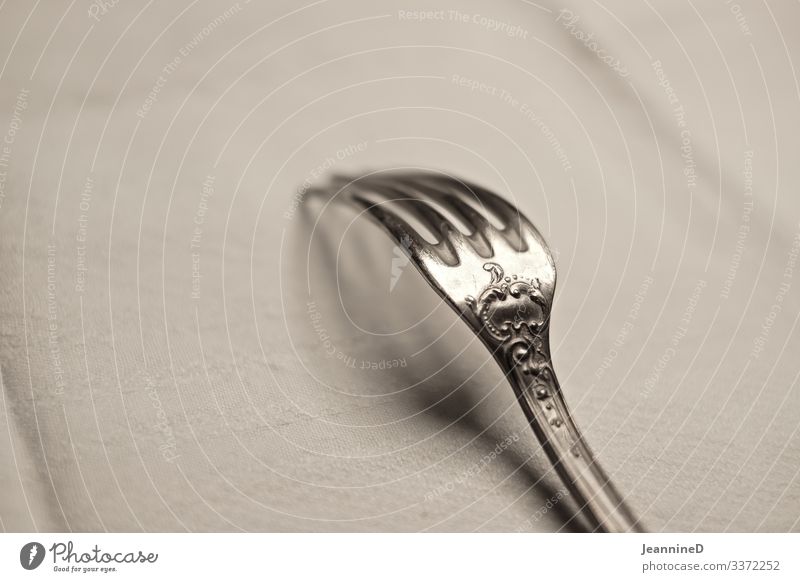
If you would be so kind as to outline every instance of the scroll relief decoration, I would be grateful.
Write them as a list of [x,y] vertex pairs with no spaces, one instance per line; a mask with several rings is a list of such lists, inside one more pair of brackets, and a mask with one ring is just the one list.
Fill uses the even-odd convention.
[[482,267],[491,274],[491,280],[477,298],[469,296],[465,299],[488,336],[497,343],[509,359],[510,363],[521,370],[524,374],[549,380],[552,375],[549,357],[546,351],[546,327],[549,314],[549,306],[542,293],[540,281],[536,279],[523,279],[516,275],[506,276],[501,266],[496,263],[488,262]]

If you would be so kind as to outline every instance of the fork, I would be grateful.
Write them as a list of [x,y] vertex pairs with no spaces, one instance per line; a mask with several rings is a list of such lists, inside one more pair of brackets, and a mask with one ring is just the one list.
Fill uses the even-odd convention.
[[[617,532],[643,531],[642,527],[595,458],[572,418],[553,368],[549,343],[549,322],[556,282],[556,269],[551,253],[541,234],[517,208],[489,190],[451,177],[427,172],[392,171],[371,174],[352,179],[335,177],[336,196],[366,213],[387,231],[402,248],[430,285],[461,317],[491,352],[511,385],[530,426],[556,471],[596,531]],[[425,227],[437,242],[426,240],[402,215]]]

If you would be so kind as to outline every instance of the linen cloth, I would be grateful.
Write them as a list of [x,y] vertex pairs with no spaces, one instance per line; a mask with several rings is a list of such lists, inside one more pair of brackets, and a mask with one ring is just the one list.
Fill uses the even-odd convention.
[[9,531],[581,531],[586,527],[537,445],[497,365],[387,238],[356,212],[311,203],[306,194],[330,174],[405,167],[434,169],[475,181],[514,201],[537,225],[553,249],[559,275],[551,331],[555,368],[580,428],[644,525],[653,530],[797,531],[800,512],[798,413],[800,242],[798,37],[790,30],[800,15],[797,3],[672,2],[401,2],[81,2],[5,2],[0,9],[1,248],[0,325],[0,527]]

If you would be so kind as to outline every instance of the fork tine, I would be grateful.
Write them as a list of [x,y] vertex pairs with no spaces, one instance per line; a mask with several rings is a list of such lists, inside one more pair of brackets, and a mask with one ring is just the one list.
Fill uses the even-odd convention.
[[448,264],[452,264],[452,258],[443,256],[439,249],[424,239],[419,233],[397,214],[381,204],[377,204],[367,199],[357,192],[352,192],[351,199],[360,206],[375,220],[388,231],[396,243],[400,245],[411,258],[418,263],[422,263],[426,261],[433,261]]
[[541,244],[544,240],[533,225],[515,206],[491,191],[470,182],[448,178],[437,174],[431,174],[430,179],[441,184],[458,185],[462,195],[470,197],[485,206],[499,217],[504,223],[503,231],[506,236],[510,235],[515,240],[511,241],[521,253],[529,249],[529,236]]
[[448,192],[441,192],[437,190],[432,193],[428,192],[429,195],[437,196],[438,200],[452,210],[459,214],[462,219],[473,231],[466,237],[470,242],[472,246],[478,254],[486,258],[490,258],[495,255],[488,235],[497,230],[492,224],[480,213],[453,194]]
[[450,231],[456,230],[450,221],[437,210],[422,200],[414,190],[403,189],[392,183],[366,182],[372,190],[386,197],[392,202],[403,206],[419,219],[421,219],[440,240],[445,239]]
[[492,257],[494,253],[490,240],[491,236],[498,231],[481,212],[479,212],[459,197],[458,189],[454,187],[452,182],[439,184],[425,180],[425,185],[431,187],[427,194],[436,200],[441,202],[459,214],[464,222],[473,230],[469,238],[479,254],[488,258]]
[[[393,190],[416,200],[429,200],[439,203],[458,214],[463,222],[473,231],[466,237],[459,231],[434,208],[425,204],[426,212],[429,208],[436,217],[436,221],[445,220],[449,229],[451,238],[468,241],[476,252],[485,258],[491,258],[494,254],[489,236],[494,232],[499,232],[483,215],[457,196],[457,190],[453,188],[451,184],[441,184],[430,181],[423,175],[415,176],[411,174],[397,172],[388,174],[370,176],[371,182]],[[420,183],[426,188],[419,188]]]
[[406,189],[398,187],[397,183],[386,183],[381,181],[363,180],[362,184],[371,191],[386,197],[392,204],[396,204],[404,208],[416,218],[424,223],[432,233],[437,237],[438,243],[432,246],[442,254],[448,264],[459,264],[458,248],[465,243],[465,236],[453,225],[451,221],[421,197],[415,189]]
[[528,251],[529,245],[525,235],[536,231],[534,227],[516,207],[501,197],[488,190],[472,184],[464,182],[463,185],[467,193],[501,218],[504,223],[503,233],[512,234],[520,252]]

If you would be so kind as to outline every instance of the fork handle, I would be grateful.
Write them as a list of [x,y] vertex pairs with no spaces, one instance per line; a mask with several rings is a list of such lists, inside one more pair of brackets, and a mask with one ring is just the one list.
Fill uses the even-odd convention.
[[539,344],[537,351],[540,358],[537,366],[528,366],[512,350],[503,350],[501,365],[504,369],[531,428],[542,445],[549,459],[575,499],[592,522],[597,531],[614,532],[645,532],[589,448],[573,420],[562,394],[560,386],[553,370],[548,346]]

